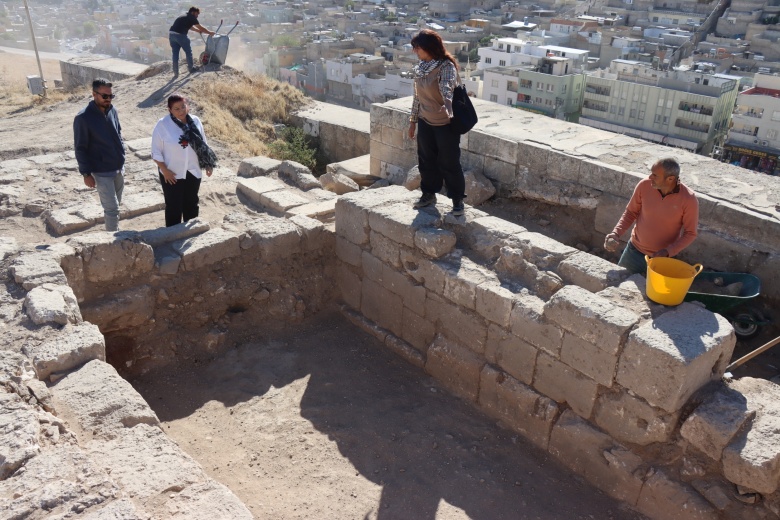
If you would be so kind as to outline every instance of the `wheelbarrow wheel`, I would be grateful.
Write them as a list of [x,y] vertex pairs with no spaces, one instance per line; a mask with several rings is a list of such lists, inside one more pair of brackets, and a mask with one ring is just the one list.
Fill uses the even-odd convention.
[[757,316],[749,312],[744,312],[734,316],[731,322],[737,336],[742,339],[746,339],[754,337],[758,333],[759,329],[758,321],[762,321],[761,317]]

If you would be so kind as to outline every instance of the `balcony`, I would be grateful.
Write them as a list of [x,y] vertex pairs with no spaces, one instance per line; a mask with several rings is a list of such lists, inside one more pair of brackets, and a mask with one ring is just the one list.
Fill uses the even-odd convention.
[[705,134],[709,132],[709,125],[694,122],[679,118],[675,122],[675,127],[681,129]]
[[763,109],[757,111],[753,109],[743,110],[735,109],[732,115],[738,116],[742,116],[760,119],[763,115]]
[[686,102],[681,102],[678,107],[679,110],[696,114],[700,114],[708,116],[712,116],[714,110],[712,106],[699,106],[695,104],[691,104]]

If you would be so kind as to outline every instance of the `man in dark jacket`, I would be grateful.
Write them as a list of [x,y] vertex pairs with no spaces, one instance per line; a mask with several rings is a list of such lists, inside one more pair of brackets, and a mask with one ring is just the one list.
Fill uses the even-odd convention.
[[188,34],[190,30],[203,34],[214,35],[215,33],[206,29],[198,23],[198,17],[200,13],[199,8],[193,6],[189,9],[187,14],[176,18],[169,30],[169,40],[172,50],[172,66],[174,78],[178,76],[178,70],[179,54],[180,50],[184,50],[188,68],[191,73],[196,71],[194,65],[191,46]]
[[75,116],[73,124],[76,160],[85,185],[90,188],[96,188],[105,214],[105,226],[108,231],[118,231],[119,210],[124,184],[125,149],[121,135],[121,127],[116,109],[112,105],[112,83],[100,78],[93,81],[92,86],[93,100]]

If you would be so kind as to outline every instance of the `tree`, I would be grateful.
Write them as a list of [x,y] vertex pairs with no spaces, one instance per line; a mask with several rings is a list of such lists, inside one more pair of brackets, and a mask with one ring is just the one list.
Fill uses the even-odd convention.
[[301,44],[299,39],[292,35],[288,34],[283,34],[278,36],[272,41],[272,45],[278,47],[297,47]]
[[94,36],[97,32],[97,25],[92,21],[87,21],[83,23],[83,33],[85,37],[89,37]]

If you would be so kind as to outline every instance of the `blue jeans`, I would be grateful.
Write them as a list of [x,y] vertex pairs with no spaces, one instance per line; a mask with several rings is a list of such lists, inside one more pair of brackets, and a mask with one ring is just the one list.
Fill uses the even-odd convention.
[[105,229],[108,231],[117,231],[119,218],[119,205],[121,201],[124,185],[123,173],[120,172],[113,176],[102,176],[94,175],[96,186],[95,186],[103,208],[105,217]]
[[185,34],[169,33],[169,40],[172,51],[172,67],[174,74],[178,74],[179,54],[180,49],[184,50],[185,55],[189,71],[194,68],[194,66],[191,45],[189,37]]
[[631,272],[636,274],[640,274],[646,277],[647,269],[647,263],[645,259],[645,254],[641,252],[632,244],[631,240],[629,240],[619,260],[618,265],[625,268]]

